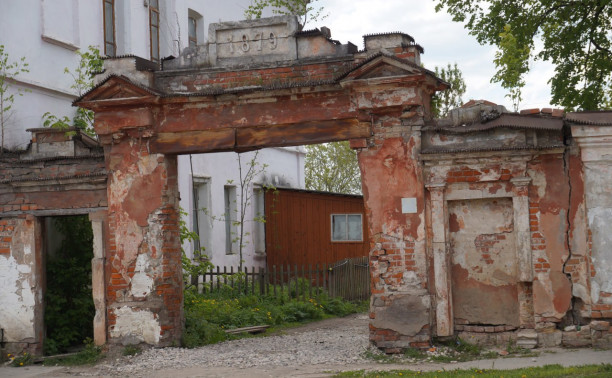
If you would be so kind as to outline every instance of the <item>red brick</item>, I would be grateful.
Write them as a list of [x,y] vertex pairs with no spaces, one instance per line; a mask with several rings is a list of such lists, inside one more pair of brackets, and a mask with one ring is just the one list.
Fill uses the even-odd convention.
[[537,114],[541,113],[539,108],[533,108],[531,109],[524,109],[520,111],[521,116],[522,115]]

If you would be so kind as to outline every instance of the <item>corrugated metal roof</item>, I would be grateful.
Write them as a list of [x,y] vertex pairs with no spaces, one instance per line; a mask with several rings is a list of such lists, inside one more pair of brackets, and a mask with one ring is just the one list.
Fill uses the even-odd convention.
[[457,134],[470,133],[489,130],[497,128],[529,129],[559,131],[563,129],[563,120],[560,118],[553,118],[537,116],[530,116],[514,114],[503,114],[499,117],[487,122],[479,122],[457,126],[435,124],[424,127],[422,131],[439,131]]
[[431,148],[423,149],[420,154],[427,155],[439,154],[458,153],[485,152],[513,151],[530,150],[544,150],[560,148],[566,147],[562,144],[549,144],[551,145],[527,146],[515,146],[509,147],[505,146],[501,147],[473,148],[463,148],[449,149]]
[[565,118],[567,122],[586,125],[612,126],[612,111],[589,111],[585,112],[576,112],[566,113]]

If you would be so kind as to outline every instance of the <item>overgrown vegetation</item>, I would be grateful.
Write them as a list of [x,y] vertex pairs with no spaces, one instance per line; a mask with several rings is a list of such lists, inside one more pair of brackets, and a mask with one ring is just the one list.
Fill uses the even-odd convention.
[[533,367],[509,370],[497,370],[475,369],[453,370],[446,371],[440,370],[427,372],[407,370],[377,371],[363,372],[365,371],[351,371],[339,373],[334,377],[422,377],[451,378],[469,377],[498,378],[502,377],[507,378],[529,378],[552,377],[608,377],[612,375],[612,365],[608,364],[600,365],[587,365],[571,367],[564,367],[560,365],[549,365],[541,367]]
[[83,340],[93,337],[93,330],[92,321],[95,311],[91,290],[91,261],[93,254],[93,234],[90,221],[86,216],[56,217],[54,223],[60,234],[64,236],[59,249],[47,255],[47,285],[45,297],[45,314],[46,336],[44,347],[44,352],[48,355],[66,352],[69,347],[78,344]]
[[[101,71],[103,67],[103,61],[100,55],[99,49],[93,46],[89,46],[87,51],[83,51],[77,50],[76,53],[79,59],[78,64],[73,71],[68,68],[64,68],[64,73],[70,75],[73,80],[70,88],[74,90],[76,95],[80,97],[93,87],[93,82],[95,73]],[[48,112],[43,115],[43,126],[48,127],[62,129],[66,129],[70,127],[76,127],[91,136],[95,136],[95,131],[93,127],[94,117],[94,112],[80,107],[76,109],[76,113],[72,120],[67,116],[59,117]]]
[[84,340],[85,348],[77,353],[71,355],[54,357],[45,359],[44,365],[49,366],[55,366],[59,365],[66,366],[89,365],[95,364],[103,358],[102,347],[94,345],[93,340],[89,338]]
[[[198,294],[194,288],[185,291],[185,329],[183,339],[183,345],[190,348],[222,341],[240,336],[226,334],[226,330],[250,326],[263,325],[282,327],[337,316],[343,316],[357,312],[365,311],[367,307],[366,303],[355,304],[338,298],[330,298],[324,291],[309,298],[297,297],[295,290],[284,287],[283,291],[277,286],[277,295],[245,295],[240,293],[236,287],[225,286],[220,290],[214,293]],[[243,279],[240,274],[235,274],[234,280]],[[301,285],[308,285],[302,279]]]

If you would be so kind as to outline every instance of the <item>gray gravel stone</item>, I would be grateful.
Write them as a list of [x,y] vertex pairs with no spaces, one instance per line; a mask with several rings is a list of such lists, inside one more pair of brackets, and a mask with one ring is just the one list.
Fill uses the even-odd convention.
[[146,376],[148,372],[171,368],[178,369],[197,367],[227,367],[242,368],[267,366],[271,367],[327,364],[332,363],[349,365],[369,362],[363,355],[370,345],[368,340],[367,315],[360,314],[341,319],[331,319],[286,331],[283,335],[242,339],[229,341],[193,349],[171,348],[149,349],[136,356],[124,357],[97,366],[93,375]]

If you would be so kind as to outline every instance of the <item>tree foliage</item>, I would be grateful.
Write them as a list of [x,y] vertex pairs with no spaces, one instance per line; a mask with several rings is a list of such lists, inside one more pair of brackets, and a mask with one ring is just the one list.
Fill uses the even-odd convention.
[[244,15],[247,19],[260,19],[265,8],[271,8],[273,14],[278,15],[298,15],[301,26],[305,26],[308,21],[315,21],[326,18],[328,14],[324,14],[324,7],[315,7],[312,4],[319,0],[254,0],[250,6],[245,10]]
[[522,89],[525,85],[524,76],[529,68],[528,63],[530,51],[529,46],[521,46],[518,42],[511,29],[510,25],[505,25],[502,33],[500,33],[499,51],[496,52],[494,62],[498,70],[490,82],[499,82],[503,88],[508,89],[510,93],[505,96],[510,98],[515,112],[519,111],[519,105],[522,99]]
[[[1,135],[0,148],[0,154],[4,154],[5,129],[8,124],[8,120],[15,98],[15,93],[9,93],[9,90],[15,78],[23,73],[29,72],[28,65],[24,56],[15,61],[9,60],[9,54],[5,50],[4,45],[0,45],[0,131]],[[18,90],[17,93],[20,97],[22,95],[22,91]]]
[[435,75],[450,84],[450,88],[444,91],[436,93],[432,98],[432,112],[435,118],[447,116],[450,110],[461,106],[464,103],[462,97],[465,93],[466,89],[466,85],[461,72],[456,62],[453,66],[449,63],[446,67],[435,67]]
[[[610,37],[612,29],[612,2],[608,0],[585,0],[581,1],[561,0],[437,0],[436,10],[446,9],[453,17],[454,21],[463,22],[472,35],[476,36],[479,43],[497,45],[501,50],[499,70],[497,75],[502,83],[506,78],[511,85],[514,77],[520,77],[520,71],[525,69],[527,59],[532,58],[550,61],[555,67],[555,73],[549,81],[551,85],[552,103],[570,109],[593,110],[609,106],[612,93],[612,41]],[[521,56],[513,57],[518,61],[508,61],[513,51]],[[536,49],[536,39],[542,40],[542,47]]]
[[358,164],[356,152],[351,149],[348,141],[338,142],[306,146],[307,153],[305,160],[305,179],[306,189],[312,190],[332,192],[336,193],[357,194],[361,194],[361,176]]

